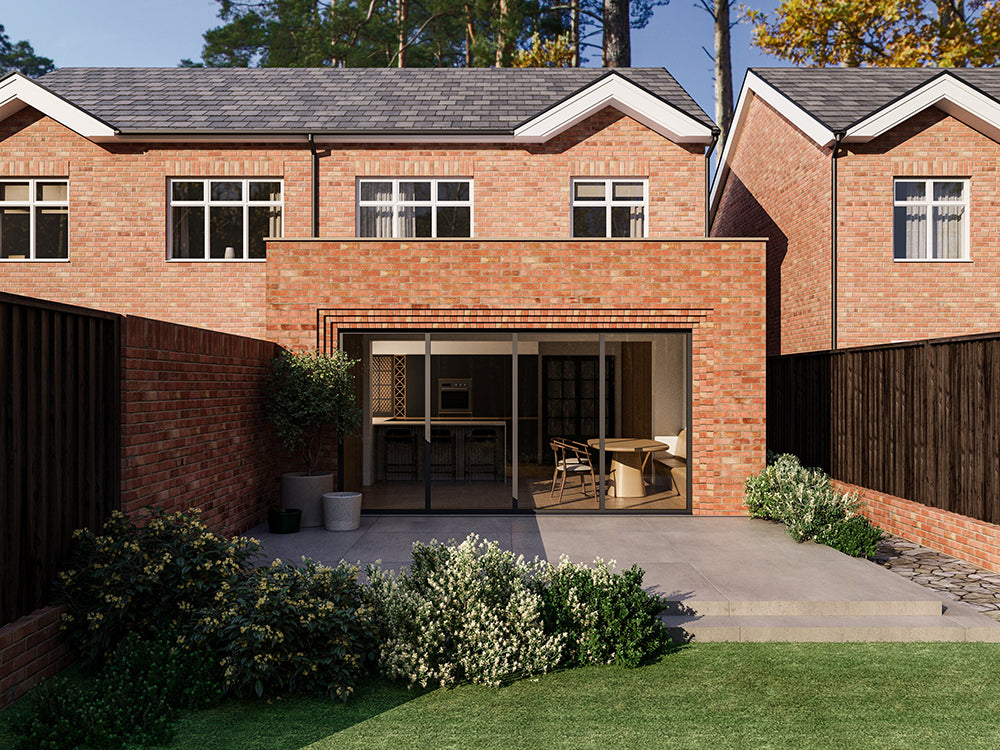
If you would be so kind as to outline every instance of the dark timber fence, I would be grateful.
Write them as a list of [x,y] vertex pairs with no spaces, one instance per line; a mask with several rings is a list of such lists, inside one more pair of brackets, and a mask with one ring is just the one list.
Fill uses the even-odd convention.
[[0,293],[0,525],[0,625],[10,622],[49,602],[50,584],[68,550],[72,531],[80,527],[98,528],[112,510],[119,507],[120,477],[120,316]]
[[819,466],[839,480],[992,523],[1000,523],[1000,333],[826,352],[771,357],[768,361],[767,398],[767,444],[770,451],[795,453],[805,465]]

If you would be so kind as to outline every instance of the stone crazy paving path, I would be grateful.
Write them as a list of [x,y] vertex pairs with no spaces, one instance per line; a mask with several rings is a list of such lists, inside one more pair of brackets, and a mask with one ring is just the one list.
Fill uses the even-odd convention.
[[937,593],[970,605],[992,619],[1000,621],[1000,575],[935,551],[901,538],[887,535],[879,544],[878,551],[872,561]]

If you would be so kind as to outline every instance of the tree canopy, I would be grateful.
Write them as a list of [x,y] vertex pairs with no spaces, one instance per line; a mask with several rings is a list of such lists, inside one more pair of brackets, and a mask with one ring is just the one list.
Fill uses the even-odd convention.
[[1000,0],[803,0],[782,0],[773,22],[761,13],[755,13],[754,44],[764,51],[799,64],[860,66],[873,65],[909,67],[934,65],[943,67],[988,66],[1000,63]]
[[30,43],[26,41],[11,42],[3,25],[0,25],[0,75],[4,75],[13,71],[19,72],[29,77],[38,77],[55,69],[54,61],[49,58],[36,55]]

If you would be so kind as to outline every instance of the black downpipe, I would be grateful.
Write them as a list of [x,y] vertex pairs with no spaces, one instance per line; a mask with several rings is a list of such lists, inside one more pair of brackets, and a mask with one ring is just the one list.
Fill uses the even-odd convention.
[[312,238],[319,238],[319,155],[316,149],[314,135],[309,133],[308,138],[312,159]]
[[836,132],[831,158],[831,350],[838,349],[837,334],[838,325],[837,318],[837,250],[838,246],[837,223],[838,216],[837,211],[837,162],[841,142],[844,136],[844,132]]
[[704,237],[710,236],[711,182],[711,157],[719,140],[720,132],[717,128],[712,130],[712,141],[710,146],[705,155],[705,222]]

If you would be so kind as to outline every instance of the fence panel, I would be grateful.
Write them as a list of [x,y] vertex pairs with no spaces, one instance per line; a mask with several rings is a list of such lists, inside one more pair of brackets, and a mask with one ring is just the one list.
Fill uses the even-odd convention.
[[120,316],[0,293],[0,456],[4,456],[4,467],[0,474],[0,517],[3,521],[0,551],[0,625],[10,622],[49,602],[50,584],[69,549],[72,530],[83,526],[98,528],[111,511],[119,506],[120,467]]
[[768,358],[768,449],[794,453],[807,465],[818,466],[843,481],[993,523],[1000,523],[1000,334],[936,340]]

